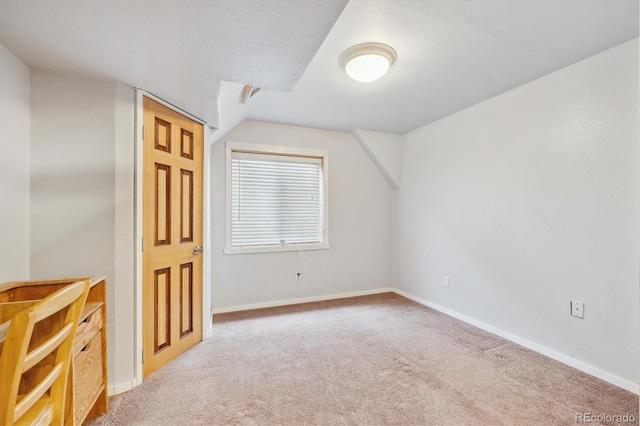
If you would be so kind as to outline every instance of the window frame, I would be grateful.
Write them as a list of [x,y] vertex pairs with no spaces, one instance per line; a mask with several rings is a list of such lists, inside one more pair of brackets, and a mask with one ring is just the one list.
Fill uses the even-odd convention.
[[[225,203],[226,221],[226,241],[224,254],[238,254],[284,252],[303,250],[320,250],[329,249],[328,202],[328,176],[329,158],[328,151],[324,150],[276,145],[226,141],[225,149],[226,153],[225,165],[226,169],[225,173],[226,179],[225,185],[226,191]],[[243,152],[255,154],[317,158],[321,159],[322,181],[322,227],[321,234],[323,240],[319,243],[309,243],[261,246],[239,247],[232,247],[231,243],[232,221],[232,152]]]

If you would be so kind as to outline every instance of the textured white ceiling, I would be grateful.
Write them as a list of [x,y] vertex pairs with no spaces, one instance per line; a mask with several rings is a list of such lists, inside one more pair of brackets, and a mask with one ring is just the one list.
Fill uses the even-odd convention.
[[[638,0],[577,1],[573,0],[535,1],[518,0],[438,1],[390,1],[350,1],[291,94],[266,90],[244,107],[236,106],[237,112],[227,112],[226,117],[245,118],[348,131],[359,129],[402,134],[629,40],[638,37]],[[398,60],[386,76],[373,83],[358,83],[347,77],[338,64],[338,57],[348,47],[363,42],[382,42],[391,45],[398,52]],[[239,90],[231,84],[224,90]]]
[[[0,42],[32,68],[109,78],[148,90],[217,127],[219,136],[245,118],[348,131],[359,129],[402,134],[638,36],[638,0],[507,0],[445,1],[355,0],[345,6],[347,0],[61,0],[0,0]],[[399,58],[387,76],[371,84],[359,83],[348,78],[338,65],[338,56],[349,46],[368,41],[385,42],[396,49]],[[266,89],[244,106],[239,104],[241,88],[246,82]]]
[[216,126],[218,121],[217,102],[220,81],[225,80],[256,85],[285,92],[292,90],[343,9],[348,0],[280,0],[276,1],[208,0],[199,1],[179,0],[57,0],[50,1],[29,0],[0,0],[0,43],[32,68],[113,79],[150,91]]

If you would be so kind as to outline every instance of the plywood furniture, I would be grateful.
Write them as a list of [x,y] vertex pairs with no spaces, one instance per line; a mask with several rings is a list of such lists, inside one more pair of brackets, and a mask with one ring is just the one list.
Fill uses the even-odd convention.
[[8,321],[22,309],[30,306],[54,292],[79,280],[86,279],[90,280],[90,287],[85,306],[82,312],[73,342],[73,360],[65,411],[65,425],[82,424],[85,420],[107,412],[107,369],[106,302],[106,277],[91,277],[42,281],[13,282],[0,285],[0,351],[2,351],[8,328]]
[[18,312],[11,318],[0,359],[0,424],[11,426],[17,424],[36,425],[62,425],[65,417],[65,402],[68,389],[67,385],[71,363],[74,337],[89,289],[89,280],[81,280],[63,287],[40,301]]

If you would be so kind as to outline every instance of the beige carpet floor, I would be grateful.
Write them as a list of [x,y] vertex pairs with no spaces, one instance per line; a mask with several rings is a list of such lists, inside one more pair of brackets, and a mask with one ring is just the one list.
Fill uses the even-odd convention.
[[576,424],[576,413],[622,415],[629,413],[638,419],[638,396],[501,338],[391,293],[379,295],[219,315],[214,316],[213,336],[155,373],[135,389],[110,399],[110,412],[92,422],[92,426],[108,425],[531,425]]

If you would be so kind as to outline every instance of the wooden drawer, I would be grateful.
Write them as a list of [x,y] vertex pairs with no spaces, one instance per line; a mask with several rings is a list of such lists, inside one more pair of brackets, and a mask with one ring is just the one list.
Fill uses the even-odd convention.
[[73,345],[73,353],[76,357],[81,351],[99,332],[103,328],[102,303],[87,303],[80,319],[76,332]]
[[104,388],[102,338],[101,334],[97,333],[80,351],[74,358],[74,398],[75,406],[74,415],[76,424],[80,424],[92,408],[96,400]]

